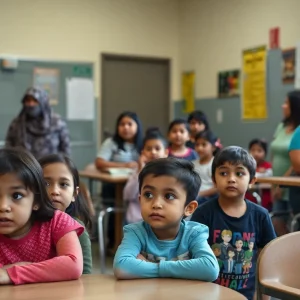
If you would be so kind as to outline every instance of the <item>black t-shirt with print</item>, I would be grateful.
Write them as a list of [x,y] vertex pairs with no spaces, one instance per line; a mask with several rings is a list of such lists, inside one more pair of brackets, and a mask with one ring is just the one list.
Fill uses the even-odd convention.
[[252,300],[255,290],[255,274],[258,249],[263,248],[265,245],[276,237],[272,223],[267,210],[245,199],[247,206],[245,214],[239,218],[228,216],[221,208],[217,199],[213,199],[198,207],[193,215],[191,220],[207,225],[209,228],[209,237],[208,242],[216,256],[218,260],[220,268],[219,278],[215,282],[221,285],[235,290],[241,293],[248,299]]

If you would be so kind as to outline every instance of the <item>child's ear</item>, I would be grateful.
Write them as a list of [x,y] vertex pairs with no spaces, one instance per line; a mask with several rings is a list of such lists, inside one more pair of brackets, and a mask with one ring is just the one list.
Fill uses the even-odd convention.
[[256,181],[256,177],[252,177],[254,178],[251,180],[249,184],[249,188],[252,188],[252,185],[254,185]]
[[165,157],[164,158],[168,157],[169,153],[168,149],[166,147],[165,151],[164,155],[165,153]]
[[141,195],[139,193],[139,204],[141,201]]
[[198,206],[198,202],[195,200],[191,201],[188,205],[186,205],[184,212],[184,216],[187,217],[193,214],[195,210],[196,210]]
[[71,202],[75,202],[75,198],[78,196],[79,192],[79,186],[77,186],[74,190],[74,194]]

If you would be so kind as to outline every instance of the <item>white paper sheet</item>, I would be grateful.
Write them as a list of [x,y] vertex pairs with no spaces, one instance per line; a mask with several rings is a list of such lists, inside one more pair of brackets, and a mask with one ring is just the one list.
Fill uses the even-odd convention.
[[296,70],[295,79],[295,89],[300,89],[300,43],[297,43],[296,50],[296,62],[295,66],[296,68],[295,72]]
[[66,80],[66,88],[67,110],[67,119],[72,120],[94,120],[94,92],[93,81],[89,79],[81,78],[70,78]]

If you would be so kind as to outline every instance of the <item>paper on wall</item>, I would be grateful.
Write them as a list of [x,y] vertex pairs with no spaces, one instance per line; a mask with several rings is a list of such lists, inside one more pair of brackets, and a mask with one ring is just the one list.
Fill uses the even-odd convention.
[[67,119],[72,120],[94,120],[94,92],[93,81],[89,79],[83,78],[67,78],[66,81],[67,117]]

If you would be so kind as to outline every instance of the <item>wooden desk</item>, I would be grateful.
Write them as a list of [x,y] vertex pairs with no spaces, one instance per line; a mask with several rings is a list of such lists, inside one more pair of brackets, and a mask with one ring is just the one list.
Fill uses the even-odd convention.
[[300,177],[265,177],[263,178],[257,178],[257,182],[262,183],[266,183],[275,185],[292,186],[300,186]]
[[[116,187],[115,206],[118,207],[123,207],[123,191],[124,185],[128,179],[128,176],[113,176],[108,173],[101,172],[96,169],[91,168],[91,169],[84,170],[79,172],[80,177],[88,178],[90,192],[92,192],[92,184],[94,180],[110,183],[114,183]],[[115,251],[122,241],[123,216],[121,212],[115,213]]]
[[112,276],[102,275],[83,275],[80,280],[54,283],[36,284],[32,284],[17,286],[0,286],[0,300],[48,300],[52,299],[59,300],[97,300],[101,299],[110,300],[164,300],[168,299],[177,300],[197,300],[201,299],[205,300],[209,299],[214,300],[239,300],[246,299],[240,294],[228,288],[223,287],[213,283],[208,283],[197,281],[170,279],[155,279],[116,281]]

